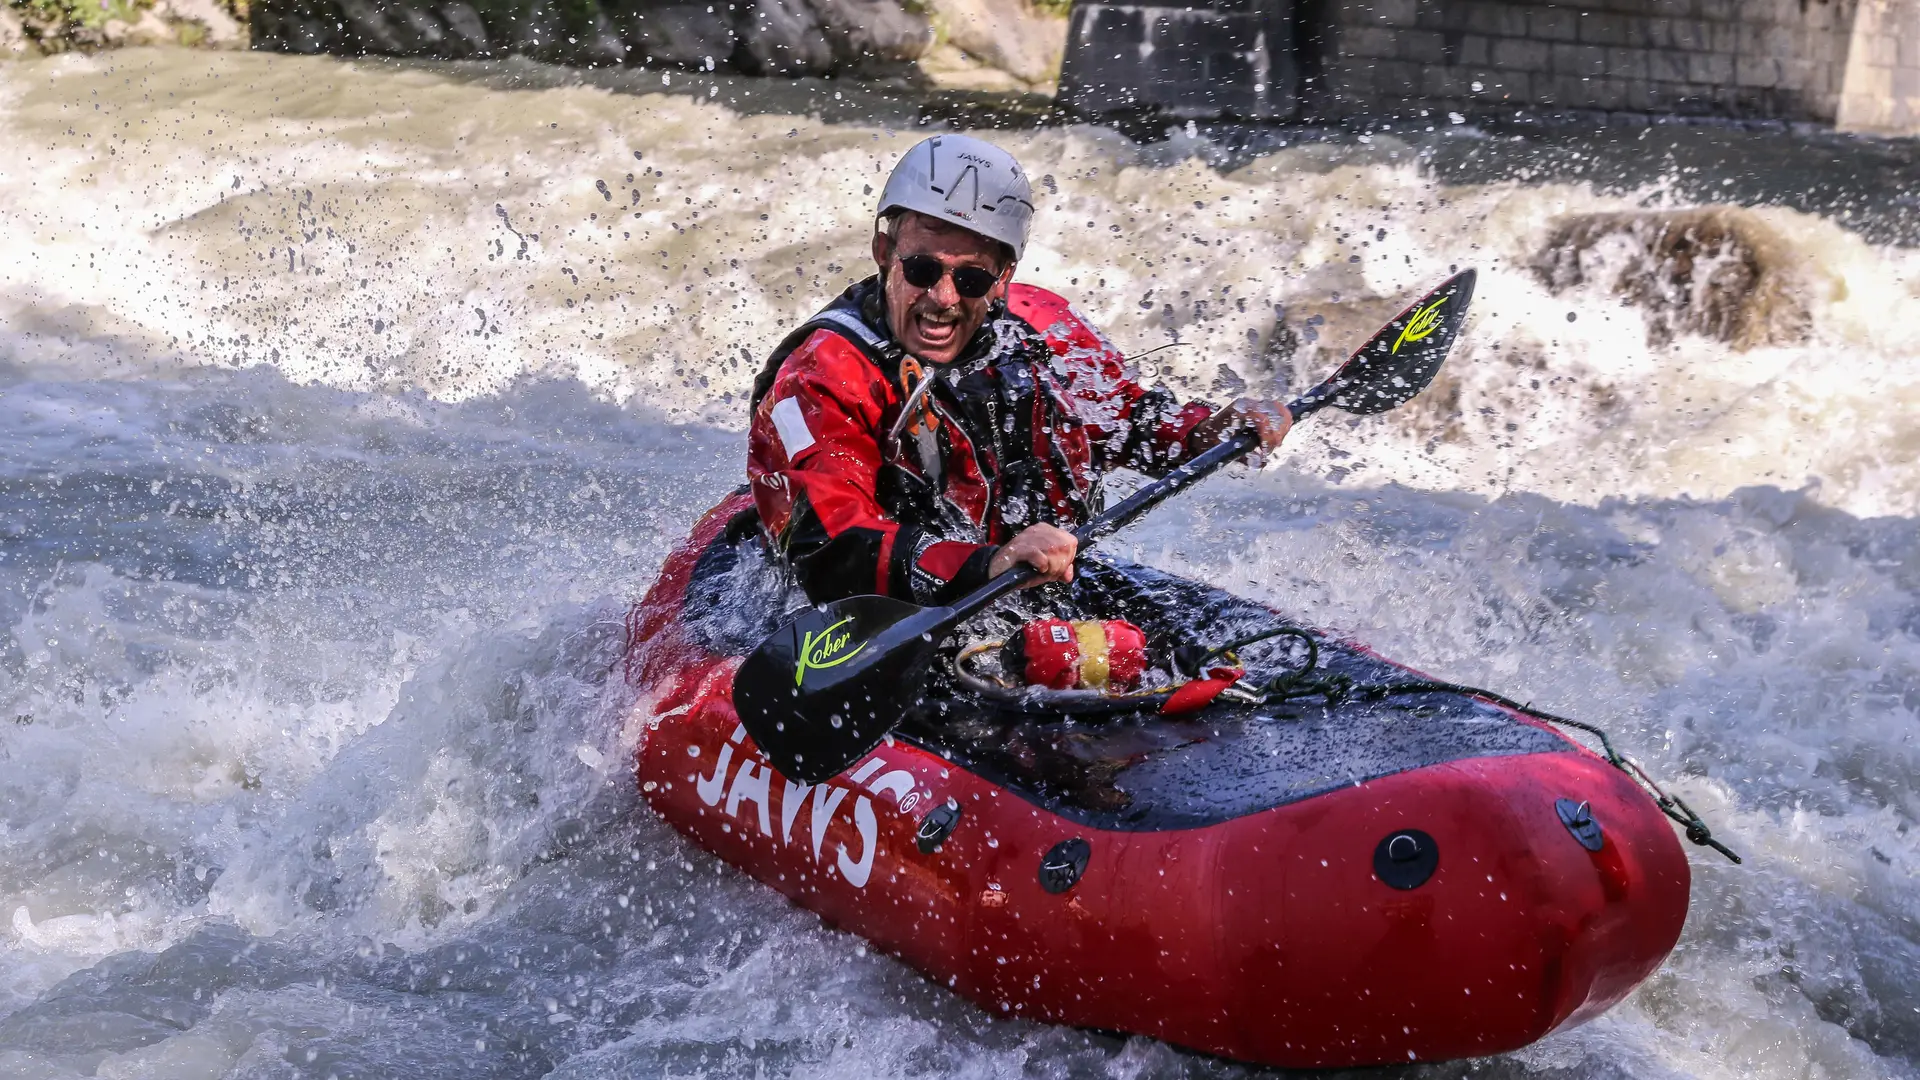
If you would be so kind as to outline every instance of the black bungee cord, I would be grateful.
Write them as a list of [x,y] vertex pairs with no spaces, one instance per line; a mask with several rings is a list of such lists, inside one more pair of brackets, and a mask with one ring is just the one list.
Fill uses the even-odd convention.
[[1362,685],[1346,675],[1331,672],[1320,678],[1310,678],[1318,668],[1319,650],[1315,635],[1298,627],[1282,626],[1241,638],[1202,653],[1190,668],[1200,674],[1222,659],[1239,667],[1236,650],[1258,642],[1287,636],[1305,643],[1307,654],[1303,663],[1252,689],[1260,702],[1322,697],[1331,708],[1347,700],[1376,701],[1390,697],[1426,693],[1451,693],[1480,699],[1538,721],[1589,733],[1599,739],[1606,760],[1634,780],[1664,814],[1683,827],[1686,838],[1695,845],[1712,848],[1737,865],[1744,862],[1740,856],[1713,836],[1709,825],[1683,800],[1665,791],[1638,763],[1618,752],[1606,730],[1592,724],[1552,714],[1484,688],[1463,684],[1425,679]]

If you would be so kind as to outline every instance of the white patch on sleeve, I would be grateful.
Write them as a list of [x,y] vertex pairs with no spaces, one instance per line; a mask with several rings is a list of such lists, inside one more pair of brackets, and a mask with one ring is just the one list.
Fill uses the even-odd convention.
[[798,398],[789,397],[777,401],[770,412],[784,451],[789,461],[794,461],[806,450],[815,444],[815,440],[805,421]]

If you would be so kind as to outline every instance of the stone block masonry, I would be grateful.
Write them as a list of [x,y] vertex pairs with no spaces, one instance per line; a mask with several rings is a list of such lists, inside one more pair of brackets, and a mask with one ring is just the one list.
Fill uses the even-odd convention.
[[[1169,116],[1285,118],[1297,110],[1292,0],[1224,0],[1208,6],[1129,0],[1118,3],[1075,3],[1069,18],[1068,47],[1060,78],[1060,97],[1084,112],[1105,114],[1150,109]],[[1355,34],[1366,34],[1371,28],[1355,27]]]
[[[1833,123],[1838,117],[1855,35],[1851,3],[1920,4],[1920,0],[1600,0],[1572,6],[1495,0],[1333,0],[1327,11],[1330,47],[1323,65],[1325,85],[1308,97],[1308,108],[1330,117],[1434,111],[1545,113],[1637,111]],[[1423,69],[1418,79],[1379,78],[1379,72],[1411,63]],[[1437,58],[1431,41],[1442,42]]]
[[1920,134],[1920,0],[1859,0],[1846,63],[1838,119],[1842,128],[1880,134],[1903,135]]
[[[1572,5],[1535,0],[1290,0],[1288,7],[1257,10],[1244,0],[1161,9],[1078,0],[1067,64],[1105,71],[1101,100],[1069,98],[1069,104],[1100,113],[1104,100],[1154,104],[1154,94],[1173,99],[1177,115],[1280,115],[1308,121],[1434,115],[1444,112],[1529,118],[1619,112],[1816,123],[1887,134],[1920,134],[1920,0],[1595,0]],[[1266,20],[1267,31],[1242,59],[1268,73],[1261,81],[1263,111],[1239,106],[1248,90],[1185,69],[1179,79],[1159,80],[1156,50],[1132,36],[1126,50],[1110,46],[1099,30],[1112,11],[1162,11],[1172,18]]]

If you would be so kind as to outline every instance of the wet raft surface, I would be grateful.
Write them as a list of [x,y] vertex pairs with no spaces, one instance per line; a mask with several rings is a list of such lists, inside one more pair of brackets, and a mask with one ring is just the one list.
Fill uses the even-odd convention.
[[[1194,828],[1292,803],[1380,777],[1465,758],[1568,751],[1569,744],[1552,731],[1465,695],[1435,692],[1332,703],[1320,696],[1254,705],[1219,702],[1185,719],[1149,712],[1069,717],[1021,711],[935,678],[926,703],[906,717],[898,734],[1075,823],[1106,830],[1147,831]],[[1040,611],[1076,617],[1126,618],[1142,626],[1157,657],[1177,644],[1217,645],[1290,622],[1270,609],[1218,589],[1141,566],[1088,559],[1073,586],[1036,589],[967,627],[973,637],[998,637]],[[690,584],[684,619],[696,640],[718,653],[743,656],[805,599],[762,557],[755,539],[722,537],[702,556]],[[1342,676],[1357,688],[1412,680],[1410,672],[1321,631],[1303,627],[1318,643],[1317,677]],[[1282,646],[1263,643],[1242,655],[1253,678],[1272,678],[1299,661]]]

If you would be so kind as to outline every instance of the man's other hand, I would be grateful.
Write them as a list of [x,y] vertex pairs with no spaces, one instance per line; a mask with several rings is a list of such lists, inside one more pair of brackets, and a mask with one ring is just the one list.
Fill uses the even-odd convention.
[[1293,419],[1288,409],[1278,402],[1253,399],[1243,397],[1215,413],[1193,430],[1188,442],[1190,451],[1197,452],[1210,448],[1241,430],[1253,430],[1259,437],[1257,460],[1263,462],[1266,454],[1278,448],[1291,428]]
[[1036,524],[1025,529],[998,550],[988,566],[989,577],[997,577],[1020,562],[1027,564],[1039,571],[1039,575],[1021,587],[1026,588],[1050,582],[1067,582],[1073,580],[1077,541],[1072,534],[1049,524]]

